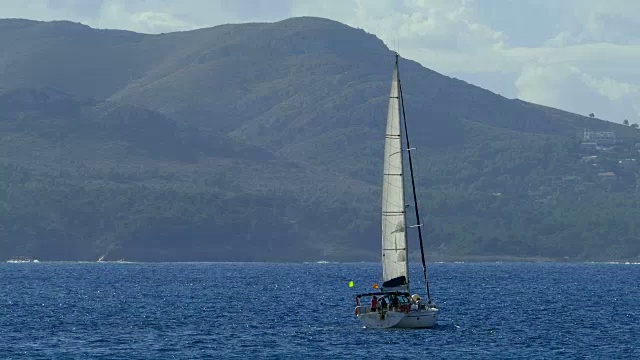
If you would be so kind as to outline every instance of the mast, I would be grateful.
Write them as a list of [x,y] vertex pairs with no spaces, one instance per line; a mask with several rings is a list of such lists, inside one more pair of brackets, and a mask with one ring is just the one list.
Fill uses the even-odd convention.
[[399,97],[401,106],[403,123],[408,156],[413,198],[416,219],[418,223],[417,225],[420,245],[422,265],[425,284],[426,285],[427,299],[430,300],[430,295],[427,271],[423,247],[422,226],[421,218],[420,218],[415,185],[414,174],[412,163],[411,149],[408,134],[407,123],[400,78],[399,71],[399,55],[397,52],[395,56],[397,76]]

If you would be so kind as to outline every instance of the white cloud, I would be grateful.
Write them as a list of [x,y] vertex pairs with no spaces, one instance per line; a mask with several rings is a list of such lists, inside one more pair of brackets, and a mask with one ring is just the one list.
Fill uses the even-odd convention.
[[448,51],[467,51],[481,48],[501,46],[503,39],[503,34],[475,21],[475,13],[466,0],[433,0],[373,1],[358,0],[336,1],[323,1],[319,5],[309,2],[295,3],[291,13],[298,16],[305,15],[325,16],[365,30],[375,34],[388,44],[393,44],[399,41],[401,47],[406,47],[410,52],[414,47]]
[[602,42],[620,44],[640,44],[640,2],[631,0],[609,0],[605,2],[592,0],[581,1],[573,0],[574,9],[569,16],[572,16],[571,26],[565,30],[563,35],[564,45],[591,43],[598,43]]
[[594,113],[599,117],[612,121],[621,122],[625,119],[636,121],[640,118],[640,86],[629,84],[605,77],[597,78],[590,75],[573,66],[552,64],[533,64],[526,66],[516,81],[518,97],[524,100],[553,107],[561,108],[583,115]]
[[147,30],[145,32],[155,33],[179,30],[185,30],[193,28],[193,25],[185,21],[180,20],[168,13],[146,11],[141,13],[131,16],[131,20],[140,27],[141,27]]
[[158,33],[187,30],[197,28],[198,26],[186,20],[180,19],[168,9],[157,9],[150,8],[132,9],[122,2],[118,1],[105,1],[99,9],[98,14],[93,20],[84,20],[94,26],[100,28],[116,28],[129,30],[146,33]]

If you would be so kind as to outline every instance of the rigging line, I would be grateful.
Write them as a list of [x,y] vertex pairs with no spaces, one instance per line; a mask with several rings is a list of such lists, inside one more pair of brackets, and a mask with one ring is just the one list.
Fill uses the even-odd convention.
[[[395,55],[398,86],[398,90],[402,112],[405,136],[407,148],[411,148],[409,142],[405,110],[401,85],[399,71],[399,55],[397,52]],[[411,151],[408,151],[408,156],[413,196],[416,219],[419,224],[422,224],[419,214],[414,177],[412,160]],[[422,263],[427,295],[428,300],[430,300],[430,292],[423,246],[422,226],[418,226],[418,230]]]

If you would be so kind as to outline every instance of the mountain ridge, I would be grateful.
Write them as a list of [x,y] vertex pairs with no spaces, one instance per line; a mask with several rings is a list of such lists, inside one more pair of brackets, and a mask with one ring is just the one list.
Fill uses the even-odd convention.
[[[380,177],[383,128],[393,60],[392,52],[375,36],[328,19],[295,18],[278,22],[232,25],[157,35],[97,29],[65,22],[27,22],[0,20],[0,28],[11,28],[0,33],[0,88],[0,173],[0,256],[31,255],[44,259],[96,259],[101,256],[142,260],[349,260],[378,258]],[[428,249],[433,256],[508,256],[587,259],[635,257],[639,254],[631,204],[636,173],[615,164],[631,154],[638,137],[636,129],[496,95],[489,91],[434,72],[404,58],[400,64],[412,145],[418,148],[416,162],[419,193],[427,225]],[[615,181],[602,180],[589,164],[583,164],[579,136],[586,129],[615,131],[621,141],[613,155],[600,154],[602,170],[613,170],[620,175]],[[583,220],[603,217],[611,224],[595,226]],[[579,177],[580,182],[567,188],[566,177]],[[577,197],[582,213],[570,208]],[[611,240],[603,245],[598,236]]]

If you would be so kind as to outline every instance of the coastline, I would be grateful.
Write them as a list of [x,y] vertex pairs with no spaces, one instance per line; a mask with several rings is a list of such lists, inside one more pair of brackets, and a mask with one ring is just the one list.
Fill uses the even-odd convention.
[[[214,263],[237,263],[294,264],[353,263],[379,263],[379,260],[369,258],[351,259],[326,257],[318,259],[229,259],[203,259],[193,260],[183,259],[179,260],[173,259],[144,260],[128,259],[106,261],[84,260],[72,260],[56,259],[38,260],[18,263],[78,263],[87,264],[91,263],[100,264],[131,264],[135,263],[140,264],[173,263],[195,264]],[[585,264],[589,263],[600,264],[640,264],[640,258],[630,259],[583,259],[561,258],[539,257],[533,256],[525,257],[521,256],[497,255],[469,255],[465,256],[428,256],[426,261],[427,265],[438,263],[568,263],[580,263]],[[10,259],[3,259],[0,263],[17,263]],[[415,259],[411,258],[409,261],[415,264],[420,264],[420,259]]]

